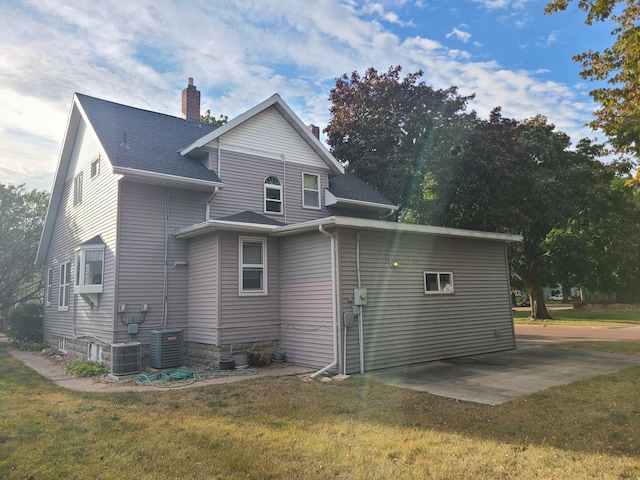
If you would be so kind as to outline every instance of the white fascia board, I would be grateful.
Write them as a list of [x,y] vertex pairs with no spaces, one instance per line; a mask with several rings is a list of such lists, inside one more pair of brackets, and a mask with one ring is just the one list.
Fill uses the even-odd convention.
[[309,130],[300,119],[283,100],[280,95],[276,93],[266,100],[255,106],[247,111],[180,150],[179,153],[184,156],[218,138],[253,117],[270,107],[274,106],[320,157],[331,169],[335,173],[345,173],[344,168],[330,153],[326,148]]
[[394,231],[404,233],[411,233],[427,235],[434,235],[484,240],[488,240],[508,242],[517,242],[522,241],[521,235],[506,234],[460,229],[422,225],[400,223],[377,220],[371,220],[352,217],[334,216],[317,220],[279,227],[274,231],[274,235],[284,235],[300,233],[300,232],[315,229],[320,225],[325,226],[358,228],[383,231]]
[[337,197],[331,193],[327,188],[325,191],[325,206],[329,207],[332,206],[351,206],[363,208],[371,210],[371,209],[378,210],[390,211],[392,212],[398,210],[398,207],[394,205],[384,204]]
[[279,227],[275,225],[270,225],[238,222],[219,220],[210,220],[184,228],[174,233],[175,238],[190,238],[216,231],[233,231],[259,233],[265,232],[270,233]]
[[113,167],[111,171],[115,174],[123,175],[123,177],[137,180],[149,183],[159,183],[167,185],[187,186],[201,190],[212,190],[216,188],[224,188],[224,184],[220,182],[215,182],[190,178],[135,169],[122,167]]

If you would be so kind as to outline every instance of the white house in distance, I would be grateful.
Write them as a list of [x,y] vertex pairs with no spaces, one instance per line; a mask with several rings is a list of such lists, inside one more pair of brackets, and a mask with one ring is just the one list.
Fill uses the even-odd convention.
[[318,139],[277,94],[220,127],[200,123],[200,94],[191,80],[183,92],[183,118],[169,116],[79,94],[74,95],[36,261],[45,268],[46,282],[44,321],[45,340],[76,358],[98,360],[110,365],[115,374],[135,373],[146,364],[159,368],[216,361],[237,350],[280,350],[290,362],[324,371],[350,373],[515,348],[515,340],[509,290],[506,242],[519,241],[519,236],[380,221],[397,207],[342,167]]

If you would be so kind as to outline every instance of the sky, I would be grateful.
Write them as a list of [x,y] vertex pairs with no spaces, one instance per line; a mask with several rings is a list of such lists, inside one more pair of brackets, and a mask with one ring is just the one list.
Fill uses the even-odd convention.
[[0,0],[0,183],[25,184],[28,189],[51,190],[74,92],[180,117],[182,92],[190,76],[201,93],[201,110],[233,118],[278,92],[305,124],[313,123],[324,129],[330,118],[328,96],[338,77],[356,71],[362,74],[371,66],[382,73],[399,64],[405,74],[423,70],[423,82],[436,88],[458,87],[461,95],[476,94],[470,106],[486,119],[493,108],[500,105],[504,116],[522,120],[541,114],[575,142],[584,136],[604,141],[604,136],[585,127],[596,107],[588,93],[597,86],[579,78],[580,68],[571,57],[586,50],[601,50],[613,43],[610,24],[584,25],[584,15],[575,6],[551,16],[544,15],[545,0],[277,0]]

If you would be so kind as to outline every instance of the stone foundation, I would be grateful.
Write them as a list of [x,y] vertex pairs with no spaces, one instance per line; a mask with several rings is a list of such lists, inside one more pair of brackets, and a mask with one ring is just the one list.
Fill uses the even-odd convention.
[[[232,352],[248,352],[264,358],[279,349],[279,342],[275,340],[267,341],[244,343],[229,345],[218,346],[193,342],[184,342],[184,361],[186,367],[211,366],[218,367],[220,359],[231,357]],[[92,341],[66,338],[66,360],[79,360],[84,361],[88,360],[88,347],[90,343],[98,344]],[[103,345],[99,361],[103,364],[109,366],[111,365],[111,349],[109,345]],[[141,347],[141,364],[143,369],[149,366],[149,345],[144,343]],[[58,348],[60,337],[53,335],[45,335],[44,339],[52,348]]]
[[264,352],[265,354],[269,352],[276,352],[279,348],[279,343],[276,339],[271,341],[267,341],[244,343],[229,345],[218,346],[193,342],[185,342],[185,359],[189,365],[218,365],[221,358],[229,358],[233,352]]

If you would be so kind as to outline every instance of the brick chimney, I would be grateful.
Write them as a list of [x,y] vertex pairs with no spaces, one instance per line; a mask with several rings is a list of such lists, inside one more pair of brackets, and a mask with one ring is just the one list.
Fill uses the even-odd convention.
[[182,117],[188,120],[200,121],[200,92],[193,84],[193,78],[188,78],[188,85],[182,92]]
[[306,126],[312,134],[318,139],[320,138],[320,129],[318,126],[311,124],[310,124]]

